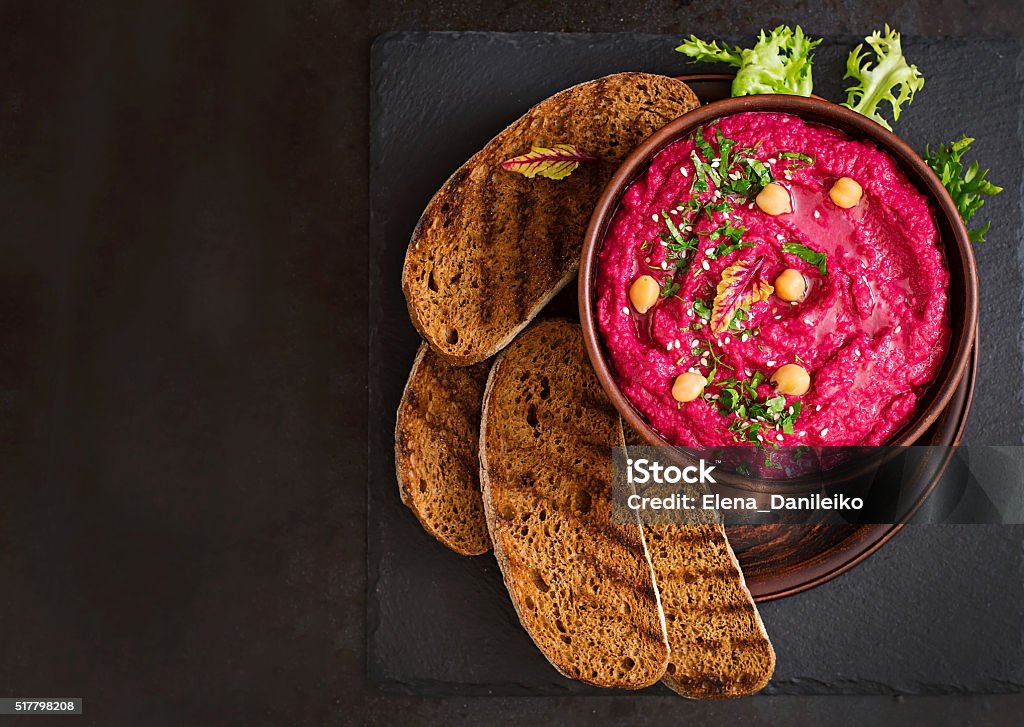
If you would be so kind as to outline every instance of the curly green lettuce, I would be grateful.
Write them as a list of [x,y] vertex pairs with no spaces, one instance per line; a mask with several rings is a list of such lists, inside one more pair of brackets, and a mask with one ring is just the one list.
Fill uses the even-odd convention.
[[[963,157],[969,150],[974,139],[963,135],[961,139],[947,144],[941,144],[934,153],[926,145],[925,152],[925,160],[949,192],[965,224],[969,221],[984,203],[984,197],[996,195],[1003,190],[985,179],[989,170],[980,168],[977,161],[973,162],[964,170]],[[970,238],[973,242],[984,242],[985,235],[990,227],[991,221],[981,227],[968,230]]]
[[924,79],[917,67],[908,63],[902,53],[900,34],[886,25],[884,32],[876,31],[864,39],[875,54],[875,64],[867,60],[868,54],[862,42],[848,55],[846,78],[854,78],[855,84],[847,89],[847,100],[843,105],[874,120],[891,131],[892,127],[879,111],[884,101],[890,104],[893,122],[898,120],[903,105],[912,102],[915,93],[923,87]]
[[787,26],[779,26],[767,34],[762,29],[753,48],[747,49],[703,41],[693,35],[675,49],[697,61],[724,63],[738,68],[731,90],[732,96],[773,93],[808,96],[812,93],[813,85],[812,75],[813,49],[821,43],[821,39],[812,40],[805,36],[799,25],[794,30]]

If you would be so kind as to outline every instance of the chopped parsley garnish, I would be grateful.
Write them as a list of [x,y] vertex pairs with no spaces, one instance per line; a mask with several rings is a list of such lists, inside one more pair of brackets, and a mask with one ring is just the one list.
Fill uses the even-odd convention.
[[660,297],[665,298],[669,298],[675,295],[679,291],[680,287],[679,283],[672,277],[669,277],[664,280],[663,286],[660,292]]
[[679,244],[684,244],[685,241],[680,232],[667,211],[663,210],[662,209],[661,214],[667,225],[672,239]]
[[692,307],[697,316],[705,320],[710,320],[711,316],[711,309],[707,303],[703,300],[698,298],[693,301]]
[[750,380],[726,379],[719,382],[720,390],[717,402],[720,414],[733,417],[729,427],[736,442],[762,442],[767,430],[789,434],[793,433],[795,424],[802,409],[802,404],[799,399],[787,406],[785,395],[778,394],[759,401],[756,390],[764,381],[764,374],[756,371]]
[[793,161],[797,163],[792,169],[797,169],[813,165],[815,162],[815,158],[802,153],[791,151],[783,151],[778,153],[779,158]]
[[709,191],[708,180],[708,172],[711,168],[710,165],[704,162],[700,159],[695,150],[691,154],[691,159],[694,165],[695,173],[690,189],[691,193],[698,192],[705,192]]
[[826,254],[823,252],[817,252],[800,243],[792,242],[787,242],[782,244],[782,251],[795,255],[809,264],[817,266],[822,275],[827,274],[826,259]]
[[746,227],[738,223],[734,224],[727,222],[709,233],[709,240],[725,238],[714,247],[706,250],[706,256],[710,259],[714,260],[742,248],[749,248],[754,247],[753,243],[741,241],[741,237],[747,231]]
[[[715,135],[718,148],[717,153],[705,137],[703,128],[698,129],[693,136],[696,148],[691,154],[691,160],[694,165],[695,172],[691,185],[690,193],[710,191],[709,179],[722,194],[738,196],[751,201],[764,186],[774,181],[771,169],[768,165],[751,156],[759,145],[735,150],[736,141],[723,135],[719,127],[715,127]],[[810,159],[803,154],[798,157]],[[794,156],[799,153],[788,152]]]

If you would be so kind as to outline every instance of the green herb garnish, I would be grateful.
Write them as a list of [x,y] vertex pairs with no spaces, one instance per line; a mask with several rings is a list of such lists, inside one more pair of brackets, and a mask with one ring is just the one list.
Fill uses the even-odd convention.
[[720,414],[734,417],[729,426],[735,441],[757,442],[757,435],[769,430],[791,435],[802,408],[802,402],[797,400],[787,407],[785,395],[770,396],[764,400],[758,400],[757,389],[764,380],[764,374],[756,371],[750,380],[726,379],[719,382],[719,397],[717,401]]
[[[965,170],[962,159],[969,150],[974,139],[964,135],[960,140],[940,145],[934,153],[926,146],[925,151],[925,160],[949,192],[963,220],[966,224],[984,203],[984,196],[992,196],[1001,192],[1002,188],[993,184],[985,179],[989,170],[980,168],[978,162],[974,161]],[[970,239],[975,242],[982,242],[992,222],[988,222],[979,228],[969,229]]]
[[778,157],[782,159],[788,160],[794,165],[789,168],[793,171],[803,168],[811,166],[815,163],[815,158],[799,152],[789,151],[782,151],[778,153]]
[[787,242],[782,244],[782,251],[795,255],[809,264],[817,266],[822,275],[827,274],[826,263],[826,254],[823,252],[817,252],[800,243],[792,242]]

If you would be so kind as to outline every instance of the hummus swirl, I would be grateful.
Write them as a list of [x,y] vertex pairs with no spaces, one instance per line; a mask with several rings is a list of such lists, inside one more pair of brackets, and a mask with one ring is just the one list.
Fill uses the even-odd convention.
[[[666,147],[626,190],[608,229],[598,262],[596,316],[617,384],[638,411],[669,443],[692,446],[770,443],[782,446],[881,445],[908,422],[946,355],[950,336],[947,306],[948,275],[928,203],[888,155],[869,142],[852,139],[838,130],[781,113],[746,113],[725,117]],[[779,394],[771,385],[772,374],[785,364],[799,364],[810,376],[810,387],[800,396]],[[753,200],[769,179],[789,191],[792,211],[769,216]],[[768,290],[786,269],[798,270],[806,282],[806,295],[790,303]],[[642,275],[652,276],[661,288],[657,302],[642,314],[630,301],[630,286]],[[702,375],[708,382],[699,396],[684,403],[673,398],[673,382],[686,371]],[[848,209],[836,205],[828,194],[840,177],[854,180],[864,191],[858,203]],[[724,275],[741,287],[730,310],[712,310]]]

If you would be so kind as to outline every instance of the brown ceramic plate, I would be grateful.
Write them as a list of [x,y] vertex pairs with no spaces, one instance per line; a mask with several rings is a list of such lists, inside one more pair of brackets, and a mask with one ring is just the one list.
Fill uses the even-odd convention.
[[[651,444],[667,444],[630,405],[615,385],[605,359],[593,317],[592,276],[606,227],[625,188],[640,174],[659,151],[697,126],[720,116],[754,110],[787,112],[841,129],[854,138],[868,138],[893,157],[932,202],[951,277],[949,304],[952,334],[949,353],[916,418],[890,440],[892,444],[952,445],[960,441],[973,393],[976,358],[977,310],[977,276],[972,251],[962,221],[944,188],[919,157],[905,142],[863,117],[819,98],[806,99],[784,96],[729,98],[730,75],[683,76],[706,105],[672,122],[651,137],[630,156],[610,182],[596,208],[587,236],[580,268],[579,307],[589,354],[604,388],[624,418]],[[729,536],[754,597],[761,602],[803,591],[838,575],[870,555],[901,529],[902,524],[822,526],[765,525],[729,527]],[[932,491],[947,462],[940,462],[928,479],[919,483],[917,504],[908,511],[907,520]]]

